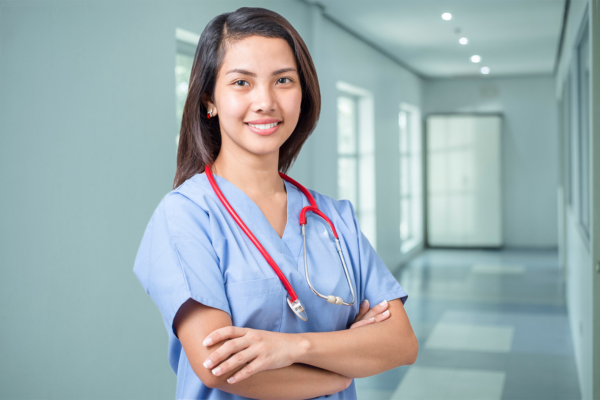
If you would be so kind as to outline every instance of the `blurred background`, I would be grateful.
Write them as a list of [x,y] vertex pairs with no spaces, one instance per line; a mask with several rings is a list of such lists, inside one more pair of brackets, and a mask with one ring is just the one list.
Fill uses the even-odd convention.
[[434,0],[111,1],[0,1],[0,6],[0,317],[0,399],[163,399],[175,397],[176,377],[167,362],[167,335],[158,310],[133,273],[133,262],[145,228],[155,208],[173,184],[179,128],[194,53],[201,31],[214,16],[246,5],[270,8],[288,19],[306,41],[317,68],[323,101],[320,122],[288,174],[310,188],[354,203],[364,233],[409,295],[406,309],[421,346],[417,363],[356,381],[359,399],[600,399],[600,173],[600,108],[600,0]]

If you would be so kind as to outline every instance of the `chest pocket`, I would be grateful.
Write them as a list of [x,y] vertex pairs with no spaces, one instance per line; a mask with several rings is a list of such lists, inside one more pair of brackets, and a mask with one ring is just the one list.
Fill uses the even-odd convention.
[[234,326],[273,331],[280,331],[282,321],[284,301],[282,284],[278,277],[269,278],[236,282],[225,284],[226,293],[228,298]]

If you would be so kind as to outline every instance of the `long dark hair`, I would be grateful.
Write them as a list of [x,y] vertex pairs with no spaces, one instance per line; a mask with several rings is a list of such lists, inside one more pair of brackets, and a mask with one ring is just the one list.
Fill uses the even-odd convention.
[[294,54],[298,69],[302,89],[301,116],[292,134],[279,149],[279,171],[286,173],[297,157],[304,143],[315,128],[319,117],[321,102],[319,85],[315,67],[306,45],[298,33],[287,20],[280,15],[268,9],[243,7],[233,12],[224,13],[212,19],[202,32],[196,51],[192,68],[187,98],[184,106],[177,157],[177,168],[174,181],[173,190],[195,174],[204,172],[205,166],[213,162],[218,156],[221,146],[221,136],[218,117],[208,119],[206,107],[202,103],[202,95],[206,93],[214,102],[214,91],[218,72],[224,59],[227,42],[232,43],[253,35],[286,40]]

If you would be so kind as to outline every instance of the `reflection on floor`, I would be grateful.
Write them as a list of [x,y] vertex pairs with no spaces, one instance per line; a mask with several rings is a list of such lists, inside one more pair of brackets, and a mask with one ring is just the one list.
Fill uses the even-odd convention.
[[557,253],[550,251],[520,251],[428,250],[410,262],[396,277],[409,295],[405,307],[421,347],[415,365],[400,367],[375,376],[355,380],[359,400],[484,400],[550,399],[565,400],[581,399],[564,297],[563,275],[558,265]]

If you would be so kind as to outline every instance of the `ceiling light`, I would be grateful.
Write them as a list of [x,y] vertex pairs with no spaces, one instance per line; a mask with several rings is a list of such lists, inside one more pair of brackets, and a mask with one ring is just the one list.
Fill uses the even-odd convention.
[[465,37],[463,37],[459,39],[459,43],[462,45],[466,45],[468,43],[468,39]]
[[443,19],[446,20],[451,20],[452,16],[450,13],[443,13],[442,16]]
[[490,68],[488,67],[482,67],[480,70],[481,74],[489,74],[490,72]]
[[472,55],[470,59],[471,61],[471,62],[475,63],[479,63],[481,61],[481,57],[478,55],[473,55],[473,57]]

